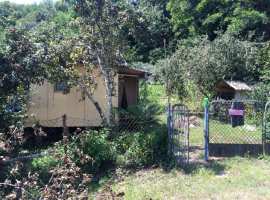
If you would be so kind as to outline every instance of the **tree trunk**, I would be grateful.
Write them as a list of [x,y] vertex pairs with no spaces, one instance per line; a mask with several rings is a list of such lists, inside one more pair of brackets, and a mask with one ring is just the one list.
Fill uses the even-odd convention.
[[101,72],[104,78],[105,85],[106,91],[107,106],[106,117],[106,122],[108,127],[111,127],[113,122],[113,105],[112,101],[114,82],[114,78],[112,74],[113,74],[112,69],[113,71],[112,67],[109,66],[108,62],[104,62],[107,64],[103,64],[103,63],[98,55],[97,58]]
[[106,90],[107,105],[106,118],[107,124],[109,127],[112,126],[113,120],[113,107],[112,98],[113,94],[112,96],[113,90],[113,76],[112,78],[110,72],[105,72],[104,77],[105,84]]
[[87,90],[85,86],[86,85],[84,85],[81,83],[79,83],[79,85],[82,91],[85,92],[86,95],[93,104],[95,107],[102,121],[102,124],[105,125],[106,125],[107,121],[105,116],[99,104]]

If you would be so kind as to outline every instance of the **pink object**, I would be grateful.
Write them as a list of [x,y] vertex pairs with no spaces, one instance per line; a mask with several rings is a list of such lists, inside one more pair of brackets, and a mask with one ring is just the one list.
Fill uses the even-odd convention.
[[234,116],[244,116],[244,110],[230,109],[229,110],[229,115]]

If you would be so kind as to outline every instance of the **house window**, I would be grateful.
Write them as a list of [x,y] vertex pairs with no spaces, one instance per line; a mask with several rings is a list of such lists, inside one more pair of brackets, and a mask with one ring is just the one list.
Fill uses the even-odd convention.
[[56,83],[54,87],[54,92],[63,92],[61,93],[66,94],[70,92],[70,88],[66,82],[58,82],[60,83]]

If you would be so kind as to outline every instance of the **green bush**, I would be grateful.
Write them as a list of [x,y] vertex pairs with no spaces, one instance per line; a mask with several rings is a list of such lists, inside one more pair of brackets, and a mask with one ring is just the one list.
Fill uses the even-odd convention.
[[33,159],[32,163],[33,169],[38,170],[48,170],[53,167],[56,166],[56,165],[58,162],[54,157],[50,156],[43,156],[45,157],[37,158]]
[[83,133],[82,132],[82,137],[80,139],[81,143],[81,147],[83,151],[83,153],[91,157],[92,159],[92,170],[97,170],[104,165],[104,164],[109,163],[111,164],[115,162],[116,158],[116,153],[113,142],[108,139],[108,135],[109,133],[108,131],[103,129],[104,130],[96,131],[90,130]]
[[49,156],[40,157],[42,158],[37,158],[33,159],[31,163],[31,167],[34,171],[38,172],[39,176],[40,176],[41,180],[45,181],[49,179],[50,177],[50,172],[48,172],[60,162],[57,160],[52,156],[48,155]]
[[[79,166],[84,170],[93,173],[109,168],[116,165],[123,166],[133,166],[137,167],[148,166],[163,160],[167,154],[167,130],[165,125],[161,125],[157,123],[149,124],[140,132],[124,132],[114,135],[114,137],[109,137],[109,131],[105,129],[102,129],[98,131],[92,130],[87,130],[83,132],[78,136],[74,136],[70,139],[66,148],[66,151],[69,157]],[[46,169],[45,165],[51,163],[45,159],[35,161],[35,167],[39,169]],[[64,143],[59,143],[56,148],[56,150],[59,154],[64,156]],[[85,155],[87,155],[89,159],[85,162],[81,162]]]
[[118,155],[117,160],[117,164],[129,166],[145,166],[160,162],[166,157],[167,149],[167,134],[165,126],[155,125],[157,126],[151,127],[143,132],[129,133],[121,133],[121,135],[116,138],[114,142],[117,150]]

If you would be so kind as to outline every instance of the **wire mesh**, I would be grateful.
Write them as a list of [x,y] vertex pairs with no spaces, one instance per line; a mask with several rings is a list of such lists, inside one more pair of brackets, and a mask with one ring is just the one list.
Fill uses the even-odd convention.
[[220,100],[218,101],[214,101],[210,104],[209,123],[209,143],[228,144],[262,144],[262,127],[264,108],[264,102],[252,101],[235,100],[229,101]]
[[172,132],[171,140],[171,144],[172,152],[178,163],[187,164],[189,161],[189,112],[187,107],[183,105],[174,105],[172,109],[172,127],[171,134]]
[[116,122],[114,128],[113,126],[113,131],[116,132],[138,132],[143,130],[147,124],[149,124],[152,122],[142,122],[139,118],[133,117],[122,117]]

